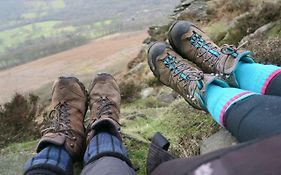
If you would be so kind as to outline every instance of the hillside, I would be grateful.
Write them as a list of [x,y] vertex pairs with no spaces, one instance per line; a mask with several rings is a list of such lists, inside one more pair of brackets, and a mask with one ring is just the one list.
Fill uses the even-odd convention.
[[136,32],[119,33],[101,38],[79,47],[70,50],[46,57],[42,58],[38,60],[14,67],[6,70],[0,71],[0,87],[1,91],[0,98],[0,105],[10,100],[15,92],[22,93],[29,93],[34,91],[38,91],[37,95],[47,96],[50,92],[48,90],[51,86],[53,80],[62,75],[73,75],[86,80],[90,81],[94,73],[104,71],[112,73],[116,73],[122,70],[126,70],[126,66],[131,59],[137,56],[139,50],[142,42],[147,36],[145,31]]
[[10,0],[0,2],[0,70],[24,63],[35,59],[79,46],[88,42],[93,39],[118,32],[127,31],[142,30],[153,24],[160,24],[166,20],[173,7],[179,1],[175,0],[132,0],[128,1],[110,0],[91,0],[93,1],[81,0],[77,1],[73,0],[36,0],[32,1],[28,0]]
[[[222,128],[213,121],[209,114],[195,109],[189,105],[171,89],[162,85],[153,75],[147,64],[147,45],[141,42],[145,39],[146,43],[157,40],[167,41],[167,34],[169,27],[174,20],[190,20],[205,31],[219,45],[227,43],[238,46],[242,44],[245,48],[253,51],[255,60],[260,63],[267,63],[281,65],[281,0],[181,0],[172,13],[172,17],[158,25],[154,24],[148,29],[149,38],[144,32],[122,33],[100,39],[81,47],[48,57],[4,71],[7,77],[12,74],[20,77],[21,68],[27,72],[32,70],[37,62],[49,68],[35,71],[52,76],[40,77],[38,85],[47,79],[50,83],[53,77],[52,71],[59,73],[67,72],[79,77],[88,86],[95,71],[106,70],[114,74],[119,84],[121,90],[122,100],[120,121],[122,125],[121,133],[126,147],[129,152],[129,156],[133,163],[138,175],[146,175],[145,166],[148,147],[152,135],[157,131],[161,132],[171,143],[170,152],[177,157],[188,157],[202,154],[236,144],[236,140]],[[49,101],[51,83],[47,84],[34,91],[35,96],[31,95],[24,97],[20,95],[14,97],[11,101],[0,107],[0,131],[11,131],[9,132],[0,132],[0,174],[21,174],[24,162],[35,154],[35,148],[39,137],[40,121],[46,119],[46,105]],[[36,86],[36,75],[29,74],[29,86]],[[83,166],[78,163],[75,167],[77,175]],[[98,55],[91,57],[95,50],[103,51]],[[27,120],[23,114],[28,113],[31,119]],[[18,79],[14,79],[12,83],[16,84]],[[86,57],[79,58],[81,53]],[[71,63],[67,62],[70,57]],[[6,168],[10,166],[14,168]]]

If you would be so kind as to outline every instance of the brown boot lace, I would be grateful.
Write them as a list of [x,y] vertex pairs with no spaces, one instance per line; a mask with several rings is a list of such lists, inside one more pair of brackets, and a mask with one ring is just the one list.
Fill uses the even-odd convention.
[[[60,101],[49,114],[49,118],[54,120],[51,122],[51,126],[47,128],[42,131],[42,135],[43,135],[50,132],[53,133],[58,133],[60,136],[62,132],[67,138],[68,138],[72,140],[76,140],[76,138],[73,133],[80,135],[82,137],[83,137],[81,134],[75,131],[69,126],[70,122],[68,110],[69,110],[69,108],[66,102],[61,103]],[[73,146],[73,144],[70,145]]]
[[94,122],[98,119],[99,119],[104,115],[108,115],[109,117],[107,118],[110,118],[115,121],[120,125],[120,123],[115,119],[111,116],[112,114],[111,108],[113,107],[117,109],[116,104],[112,102],[112,101],[107,98],[109,97],[100,97],[97,101],[98,105],[96,114],[96,118],[94,118],[92,122]]

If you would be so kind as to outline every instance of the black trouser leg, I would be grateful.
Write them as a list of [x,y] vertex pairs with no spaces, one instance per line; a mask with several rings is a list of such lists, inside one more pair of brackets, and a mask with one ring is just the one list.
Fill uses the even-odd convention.
[[281,73],[280,73],[276,75],[270,82],[266,90],[265,95],[268,95],[281,96]]
[[225,114],[224,119],[225,117],[225,127],[241,142],[248,141],[259,137],[271,135],[275,133],[281,132],[281,97],[276,96],[260,95],[256,95],[247,98],[238,102],[230,107]]

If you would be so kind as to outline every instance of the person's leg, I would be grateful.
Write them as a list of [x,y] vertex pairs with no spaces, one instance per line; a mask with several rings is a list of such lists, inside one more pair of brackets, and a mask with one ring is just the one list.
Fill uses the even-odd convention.
[[120,159],[113,157],[105,156],[89,164],[84,168],[82,173],[80,174],[82,175],[86,175],[90,174],[90,175],[94,174],[101,175],[108,175],[112,174],[113,175],[117,174],[128,175],[135,175],[135,171],[125,162],[120,160]]
[[[200,77],[200,71],[196,69],[186,62],[167,45],[164,43],[155,43],[149,48],[148,55],[148,62],[152,71],[157,78],[166,85],[172,88],[176,91],[193,106],[199,109],[207,110],[213,119],[222,126],[223,126],[236,136],[239,141],[245,141],[257,138],[258,137],[276,132],[279,130],[274,124],[278,124],[281,120],[278,116],[278,110],[277,105],[280,97],[273,97],[263,96],[258,93],[230,87],[228,86],[217,77],[205,74]],[[241,112],[232,112],[235,104],[242,101],[248,101],[248,103],[244,105],[240,105],[236,110],[242,109],[242,107],[247,109],[245,115]],[[267,112],[260,115],[260,122],[256,122],[256,115],[262,111],[268,110],[269,105],[271,110],[275,109],[275,112]],[[257,98],[261,101],[249,100],[253,98]],[[268,102],[258,104],[265,99]],[[241,126],[248,128],[241,130]],[[249,132],[249,130],[256,130],[256,132]],[[236,120],[240,122],[235,125]],[[264,121],[264,125],[260,124]],[[232,122],[234,126],[230,125]],[[274,127],[267,127],[271,125]],[[253,112],[255,110],[258,112]]]
[[281,103],[281,98],[277,96],[273,96],[265,95],[254,94],[250,92],[239,89],[233,88],[223,88],[214,84],[212,84],[207,87],[206,95],[207,101],[207,108],[211,115],[219,124],[223,126],[228,130],[241,142],[242,142],[273,134],[281,131],[281,108],[279,107]]
[[120,126],[119,122],[120,108],[120,102],[121,100],[120,91],[116,81],[110,74],[102,73],[96,76],[94,80],[90,89],[89,97],[90,103],[90,110],[91,108],[90,117],[91,121],[87,128],[87,147],[86,151],[84,155],[84,163],[85,167],[83,168],[82,175],[93,175],[91,174],[101,175],[116,174],[133,175],[135,174],[130,161],[127,154],[127,151],[122,143],[122,139],[119,132]]
[[265,95],[270,95],[281,96],[281,89],[280,91],[281,83],[281,73],[279,73],[273,78],[272,78],[267,87],[265,93]]
[[223,88],[214,84],[212,84],[207,87],[206,95],[207,101],[207,108],[211,115],[219,124],[223,126],[228,130],[241,142],[251,140],[260,137],[276,133],[277,132],[281,132],[281,108],[279,107],[281,103],[281,98],[277,96],[262,95],[239,89],[233,88]]
[[[264,145],[256,144],[252,147],[247,147],[247,149],[242,149],[246,145],[256,142],[258,138],[276,133],[281,132],[280,126],[281,122],[281,111],[278,107],[281,102],[281,98],[276,96],[265,96],[258,93],[230,87],[223,82],[216,76],[204,74],[184,60],[168,45],[164,43],[157,42],[150,45],[148,52],[148,63],[153,74],[164,84],[170,87],[180,94],[191,105],[196,108],[208,111],[213,119],[221,125],[226,127],[232,134],[236,136],[238,140],[244,143],[231,148],[225,149],[207,156],[202,156],[192,159],[179,159],[165,162],[155,169],[152,174],[174,174],[176,170],[180,174],[187,174],[186,171],[179,172],[184,169],[190,172],[199,166],[213,159],[215,160],[227,155],[233,151],[242,148],[239,156],[244,157],[242,164],[245,165],[248,160],[252,161],[255,155],[261,156],[257,159],[264,157],[268,157],[273,158],[272,153],[268,150],[279,148],[279,142],[275,143],[280,137],[274,140],[272,144],[264,143]],[[234,168],[242,162],[237,161],[237,156],[234,154],[226,167],[233,162]],[[256,164],[251,164],[250,170],[255,166],[262,167],[264,161],[260,161]],[[273,91],[279,85],[275,83],[272,88],[268,87],[266,91]],[[200,172],[209,172],[212,170],[209,166],[204,169]],[[277,160],[280,156],[274,154],[274,160]],[[224,165],[223,162],[228,162],[227,156],[227,161],[218,162],[220,166]],[[219,174],[228,174],[224,172]],[[261,152],[263,154],[257,154]],[[269,165],[267,168],[271,168]]]
[[226,112],[224,116],[225,126],[240,142],[251,140],[260,137],[267,136],[271,135],[275,133],[281,132],[281,110],[280,106],[281,102],[281,98],[277,96],[256,95],[240,101],[232,105]]
[[49,114],[49,116],[53,121],[50,126],[46,123],[47,128],[43,130],[43,135],[38,145],[37,150],[38,153],[24,164],[24,175],[30,175],[42,174],[47,175],[73,175],[72,162],[81,159],[84,149],[84,139],[85,141],[83,122],[87,107],[86,105],[87,101],[87,97],[85,89],[82,83],[77,79],[73,77],[60,77],[54,84],[52,94],[52,99],[50,107],[52,109]]
[[50,175],[62,175],[66,174],[70,175],[73,174],[72,161],[72,160],[69,154],[62,146],[50,145],[49,145],[38,153],[31,159],[26,162],[24,166],[24,169],[25,175],[43,174]]
[[272,95],[281,96],[280,86],[281,84],[281,68],[277,66],[273,65],[266,65],[254,63],[249,63],[239,62],[236,68],[235,72],[235,76],[240,88],[243,89],[267,95]]
[[216,122],[222,126],[225,126],[225,117],[224,117],[227,110],[234,104],[244,99],[257,94],[256,94],[252,92],[239,89],[235,88],[226,87],[222,87],[216,84],[212,83],[213,84],[209,84],[206,88],[206,104],[208,111],[212,117]]
[[281,163],[280,159],[281,153],[280,149],[281,145],[280,138],[281,140],[281,134],[277,134],[270,137],[258,139],[229,147],[205,154],[197,156],[185,158],[176,159],[164,162],[154,169],[154,170],[150,175],[163,175],[186,174],[196,174],[194,175],[205,173],[209,174],[222,175],[234,175],[241,174],[245,175],[254,174],[280,174],[280,169]]
[[135,173],[130,162],[128,158],[127,151],[121,141],[116,137],[110,134],[105,132],[101,132],[92,138],[86,150],[84,157],[84,162],[85,166],[82,171],[81,175],[89,175],[93,174],[102,175],[115,174],[130,175],[134,175]]

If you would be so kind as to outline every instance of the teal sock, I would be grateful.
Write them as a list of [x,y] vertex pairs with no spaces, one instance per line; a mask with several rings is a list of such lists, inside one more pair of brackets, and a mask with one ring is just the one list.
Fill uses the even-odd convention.
[[238,83],[240,88],[243,89],[262,94],[265,94],[267,87],[270,82],[277,74],[281,72],[281,68],[277,66],[273,65],[266,65],[254,63],[249,63],[239,62],[236,69],[234,73],[235,73],[236,79]]
[[207,108],[212,117],[216,122],[222,126],[224,126],[224,115],[228,108],[233,104],[252,95],[255,95],[255,93],[235,88],[231,88],[227,87],[226,88],[219,86],[215,84],[209,84],[206,88],[206,96]]

